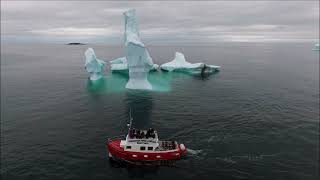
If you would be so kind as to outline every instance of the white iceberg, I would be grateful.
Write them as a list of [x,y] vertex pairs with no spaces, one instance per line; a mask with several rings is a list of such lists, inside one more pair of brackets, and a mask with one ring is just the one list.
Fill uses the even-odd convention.
[[97,59],[93,49],[92,48],[88,48],[85,53],[86,60],[85,63],[85,68],[89,74],[90,76],[90,80],[97,80],[103,77],[103,73],[105,65],[105,62],[101,60]]
[[126,57],[120,57],[122,58],[118,58],[114,60],[110,61],[111,67],[111,71],[128,71],[128,66]]
[[220,70],[220,66],[208,65],[204,63],[190,63],[186,61],[184,56],[182,53],[178,52],[175,53],[175,58],[171,61],[160,66],[161,69],[167,71],[177,71],[188,72],[193,74],[212,73]]
[[157,71],[159,69],[159,65],[157,64],[153,64],[153,65],[150,70],[151,71]]
[[[124,36],[126,48],[126,61],[129,73],[129,80],[127,84],[126,83],[126,88],[131,89],[146,89],[151,90],[152,88],[151,84],[149,83],[147,78],[149,72],[154,66],[152,59],[149,54],[144,44],[141,42],[138,27],[135,11],[136,10],[132,9],[124,13],[125,21],[125,31]],[[117,67],[125,67],[125,62],[123,58],[122,59],[122,65]]]
[[[128,66],[126,57],[120,57],[122,58],[118,58],[114,60],[110,61],[111,67],[111,71],[116,72],[128,72]],[[158,70],[159,66],[158,64],[153,64],[150,70],[150,71],[154,71]]]
[[316,43],[313,50],[319,51],[320,50],[319,43]]

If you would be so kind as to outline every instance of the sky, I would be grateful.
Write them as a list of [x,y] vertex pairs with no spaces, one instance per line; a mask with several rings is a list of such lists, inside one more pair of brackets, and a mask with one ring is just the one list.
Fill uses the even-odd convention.
[[28,42],[54,42],[61,43],[74,42],[116,44],[123,44],[124,23],[123,12],[132,8],[136,8],[142,42],[149,44],[179,44],[202,43],[207,44],[219,42],[314,42],[319,41],[319,1],[212,1],[203,1],[199,2],[191,1],[129,1],[58,1],[1,1],[1,41]]

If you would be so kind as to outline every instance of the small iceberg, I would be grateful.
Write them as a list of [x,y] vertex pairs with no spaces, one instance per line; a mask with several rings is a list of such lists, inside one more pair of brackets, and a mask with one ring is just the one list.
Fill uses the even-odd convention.
[[313,50],[318,51],[320,50],[319,43],[316,43],[313,49]]
[[167,63],[161,65],[160,68],[165,71],[174,71],[187,72],[193,74],[201,74],[206,73],[210,74],[216,72],[220,70],[220,66],[208,65],[204,63],[190,63],[186,61],[184,56],[182,53],[178,52],[175,53],[175,58],[171,61]]
[[120,57],[122,58],[118,58],[114,60],[110,61],[111,67],[111,71],[115,72],[116,71],[123,72],[121,71],[128,72],[128,66],[126,57]]
[[85,53],[86,60],[85,63],[85,68],[87,72],[88,72],[90,76],[89,78],[93,81],[98,80],[103,77],[103,73],[105,65],[105,62],[101,60],[97,59],[93,49],[92,48],[88,48]]
[[[111,69],[112,72],[123,72],[128,73],[128,66],[126,57],[120,57],[122,58],[118,58],[114,60],[110,61]],[[150,71],[157,71],[159,69],[159,65],[157,64],[153,64],[150,69]]]
[[159,69],[159,65],[157,64],[153,64],[151,68],[150,67],[150,71],[157,71]]

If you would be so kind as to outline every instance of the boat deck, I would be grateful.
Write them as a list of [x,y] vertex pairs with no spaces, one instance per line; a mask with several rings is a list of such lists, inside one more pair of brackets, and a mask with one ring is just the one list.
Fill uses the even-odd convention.
[[158,148],[155,149],[155,151],[162,151],[173,150],[178,149],[178,145],[176,141],[158,141],[159,145]]

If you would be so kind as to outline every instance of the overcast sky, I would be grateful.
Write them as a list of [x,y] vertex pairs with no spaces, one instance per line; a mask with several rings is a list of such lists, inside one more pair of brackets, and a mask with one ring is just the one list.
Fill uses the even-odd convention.
[[195,2],[181,1],[171,2],[165,1],[161,2],[157,1],[116,2],[108,1],[79,2],[75,1],[63,2],[55,1],[1,1],[1,41],[17,41],[68,42],[72,41],[96,43],[119,44],[123,42],[124,21],[122,13],[127,9],[136,8],[141,38],[145,43],[150,44],[212,43],[217,42],[314,42],[319,40],[319,1],[287,1],[283,2],[275,1],[247,1],[243,2],[237,1],[209,1]]

